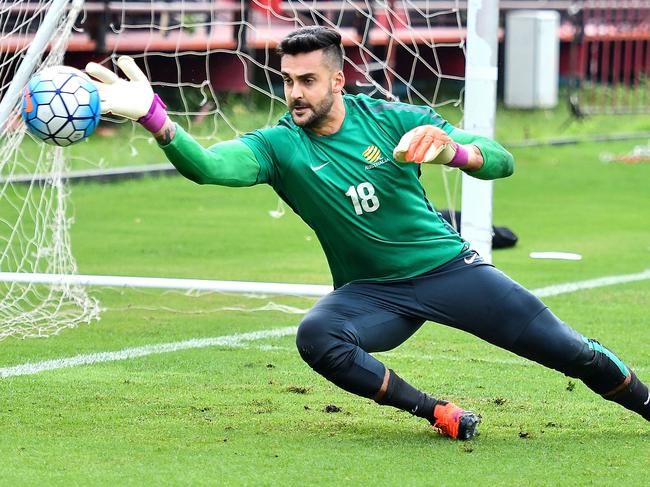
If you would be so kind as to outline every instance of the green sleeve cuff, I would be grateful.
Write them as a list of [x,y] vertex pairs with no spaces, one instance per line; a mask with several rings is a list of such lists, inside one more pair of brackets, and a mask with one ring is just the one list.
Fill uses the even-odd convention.
[[255,156],[246,144],[236,139],[219,143],[207,149],[202,146],[180,126],[176,123],[176,132],[171,142],[161,148],[169,160],[183,176],[199,184],[212,184],[235,187],[250,186],[256,183],[260,167]]
[[449,134],[455,142],[465,145],[472,144],[479,148],[483,157],[484,162],[482,167],[476,171],[466,171],[466,173],[476,178],[486,180],[491,180],[510,176],[514,171],[514,158],[505,148],[495,141],[486,137],[474,135],[454,127]]

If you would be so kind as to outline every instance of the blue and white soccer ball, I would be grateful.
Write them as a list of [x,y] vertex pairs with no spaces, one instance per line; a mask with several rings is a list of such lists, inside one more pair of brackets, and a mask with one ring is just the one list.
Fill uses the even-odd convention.
[[67,146],[82,140],[92,134],[100,120],[100,98],[96,87],[85,73],[74,68],[66,66],[53,66],[33,75],[24,90],[22,104],[22,117],[31,133],[38,138],[47,143],[60,146]]

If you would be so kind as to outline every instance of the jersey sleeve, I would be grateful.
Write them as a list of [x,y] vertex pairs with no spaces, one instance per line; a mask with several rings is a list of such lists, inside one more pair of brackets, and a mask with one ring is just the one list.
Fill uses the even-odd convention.
[[491,180],[510,176],[514,171],[514,158],[504,147],[497,142],[486,137],[478,136],[454,127],[449,133],[450,137],[456,142],[463,145],[472,144],[476,146],[481,152],[483,159],[483,165],[478,171],[466,171],[467,174],[478,179]]
[[274,137],[274,128],[261,129],[242,135],[239,140],[253,153],[259,165],[260,169],[257,178],[257,183],[265,183],[275,187],[279,178],[278,173],[278,164],[279,166],[278,156],[273,143]]
[[207,149],[202,146],[178,125],[176,125],[176,132],[171,142],[161,148],[169,160],[183,176],[199,184],[212,184],[235,187],[251,186],[257,183],[261,167],[255,155],[245,144],[238,140],[225,141],[214,145]]

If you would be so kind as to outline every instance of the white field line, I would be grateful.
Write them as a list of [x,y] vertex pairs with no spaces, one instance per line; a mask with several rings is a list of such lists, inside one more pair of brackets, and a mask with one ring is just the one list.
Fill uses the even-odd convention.
[[[276,351],[290,353],[295,352],[295,347],[266,344],[252,344],[253,340],[268,338],[277,338],[293,334],[298,327],[289,327],[275,330],[265,330],[248,334],[234,335],[183,342],[176,342],[184,346],[172,349],[173,343],[140,347],[116,352],[106,352],[53,360],[35,363],[28,363],[17,366],[0,369],[0,379],[23,375],[31,375],[46,371],[112,361],[124,360],[159,353],[164,353],[191,348],[202,348],[212,346],[224,346],[251,350]],[[398,349],[381,353],[382,356],[412,359],[430,362],[438,360],[464,363],[469,360],[465,357],[459,357],[444,352],[432,354],[403,352]],[[519,358],[507,359],[474,358],[474,362],[485,364],[517,366],[525,367],[536,366],[534,362]],[[637,372],[645,372],[648,367],[632,367]],[[201,342],[197,346],[191,347],[191,342]],[[275,331],[274,335],[264,334],[268,331]]]
[[644,271],[633,274],[610,276],[580,281],[549,286],[532,290],[531,292],[540,298],[547,297],[589,289],[608,286],[625,283],[646,280],[650,279],[650,268]]
[[[15,366],[0,368],[0,379],[22,375],[30,375],[49,370],[53,370],[97,363],[124,360],[155,354],[166,353],[182,350],[215,346],[242,347],[250,346],[248,342],[270,338],[276,338],[294,334],[298,327],[287,327],[276,329],[262,330],[254,332],[199,339],[195,339],[179,342],[166,343],[125,349],[113,352],[103,352],[32,363],[27,363]],[[650,268],[640,273],[606,277],[556,285],[532,290],[538,297],[548,297],[582,290],[650,279]],[[508,363],[520,363],[516,359]]]
[[181,350],[201,348],[217,346],[236,347],[250,341],[280,337],[295,334],[297,327],[285,327],[276,329],[262,330],[254,332],[221,336],[217,337],[187,340],[187,341],[148,345],[140,347],[129,348],[113,352],[102,352],[82,355],[33,363],[27,363],[10,367],[0,368],[0,379],[22,375],[30,375],[45,371],[91,364],[131,359],[156,354],[175,352]]

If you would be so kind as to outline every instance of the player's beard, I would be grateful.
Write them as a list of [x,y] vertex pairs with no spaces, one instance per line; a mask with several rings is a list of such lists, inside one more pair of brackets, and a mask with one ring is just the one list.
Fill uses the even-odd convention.
[[[325,123],[329,115],[334,103],[333,91],[330,89],[326,96],[323,99],[317,106],[313,106],[301,100],[294,101],[290,105],[290,113],[295,124],[303,128],[310,129],[317,128]],[[300,108],[302,107],[309,108],[311,112],[310,116],[305,119],[297,119],[293,112],[293,108]]]

